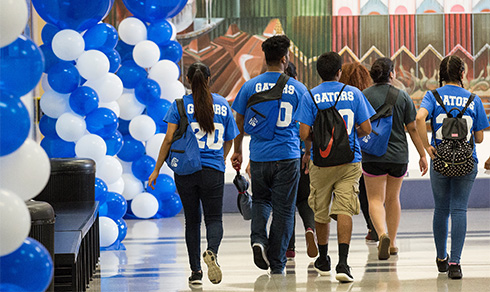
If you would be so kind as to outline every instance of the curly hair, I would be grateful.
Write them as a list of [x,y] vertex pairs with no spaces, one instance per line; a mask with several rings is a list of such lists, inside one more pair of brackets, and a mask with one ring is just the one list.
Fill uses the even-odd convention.
[[369,72],[365,66],[358,62],[351,63],[347,63],[342,66],[342,74],[339,82],[345,83],[345,84],[357,87],[361,91],[371,86],[371,78]]

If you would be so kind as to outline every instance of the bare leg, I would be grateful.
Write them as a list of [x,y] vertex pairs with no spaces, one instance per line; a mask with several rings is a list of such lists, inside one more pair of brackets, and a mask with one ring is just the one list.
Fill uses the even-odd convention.
[[325,245],[327,244],[329,239],[330,223],[320,223],[315,221],[315,226],[318,244],[321,245]]
[[350,244],[351,237],[352,231],[352,217],[347,215],[346,215],[341,214],[337,215],[337,223],[338,243],[340,244],[344,243],[346,244]]
[[384,205],[386,197],[385,198],[387,180],[387,176],[382,176],[372,177],[364,175],[364,177],[366,188],[369,205],[369,213],[373,224],[379,236],[386,233],[386,218],[385,209]]
[[386,222],[389,236],[391,241],[390,246],[392,247],[396,247],[396,242],[395,242],[400,219],[401,213],[401,209],[399,195],[401,187],[403,181],[403,177],[398,178],[389,176],[387,177],[386,192],[385,204],[386,212]]

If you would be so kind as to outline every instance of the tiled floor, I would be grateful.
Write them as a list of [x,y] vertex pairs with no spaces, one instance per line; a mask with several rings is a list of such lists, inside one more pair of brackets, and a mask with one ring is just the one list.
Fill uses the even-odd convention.
[[[271,276],[254,266],[249,241],[249,221],[243,221],[238,214],[224,214],[224,227],[225,233],[219,253],[219,262],[223,271],[223,282],[217,285],[211,284],[205,274],[203,281],[202,291],[392,291],[435,291],[439,292],[454,291],[468,291],[473,292],[490,291],[490,209],[474,209],[468,211],[468,231],[462,258],[463,280],[449,280],[446,274],[438,274],[435,264],[435,251],[431,230],[432,210],[403,210],[398,241],[400,251],[398,256],[393,257],[386,261],[377,260],[376,245],[366,243],[364,239],[366,232],[362,215],[354,216],[354,228],[350,251],[349,260],[355,281],[349,284],[340,284],[335,280],[335,276],[319,277],[312,267],[313,260],[307,257],[302,225],[297,224],[297,251],[296,260],[288,262],[286,276]],[[126,251],[101,251],[100,268],[87,291],[192,291],[186,282],[190,272],[184,239],[183,216],[179,215],[173,218],[156,220],[128,220],[128,235],[124,242]],[[338,258],[335,226],[333,222],[329,250],[334,268]],[[206,268],[203,262],[204,273]]]

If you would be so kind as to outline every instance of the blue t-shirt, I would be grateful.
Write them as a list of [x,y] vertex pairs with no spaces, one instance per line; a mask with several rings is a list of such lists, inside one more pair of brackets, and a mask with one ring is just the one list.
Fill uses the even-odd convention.
[[[425,108],[428,112],[427,120],[431,120],[431,124],[436,135],[432,135],[431,145],[435,147],[437,141],[438,145],[442,140],[442,122],[447,116],[443,109],[436,100],[431,91],[427,91],[421,103],[420,107]],[[475,96],[474,100],[468,107],[463,116],[467,120],[467,124],[470,130],[468,133],[468,142],[471,138],[472,132],[480,131],[490,126],[481,100],[478,96]],[[437,89],[440,96],[447,111],[449,111],[453,108],[463,109],[471,93],[467,90],[461,87],[453,85],[446,85]],[[475,148],[474,147],[473,156],[476,162],[478,162]],[[455,110],[450,112],[456,115],[460,111]]]
[[[251,134],[250,149],[250,159],[257,162],[276,161],[280,160],[300,158],[300,145],[299,132],[295,120],[295,116],[302,97],[307,89],[303,84],[293,78],[290,78],[284,88],[281,101],[280,113],[276,124],[274,140],[263,140]],[[246,82],[240,90],[232,106],[235,111],[244,116],[248,99],[254,94],[272,88],[275,84],[280,76],[280,72],[266,72]]]
[[[202,130],[194,116],[194,106],[192,94],[183,96],[185,107],[189,122],[197,138],[201,156],[201,163],[203,167],[209,167],[224,172],[225,168],[223,142],[234,139],[239,133],[239,131],[228,103],[225,98],[212,92],[214,112],[214,123],[215,129],[214,133],[209,134]],[[175,100],[171,105],[164,119],[167,123],[179,124],[180,118]]]
[[[356,153],[352,163],[361,162],[362,156],[356,129],[356,125],[360,125],[374,115],[375,111],[360,90],[355,87],[347,85],[344,89],[338,102],[336,107],[346,124],[349,137],[350,148]],[[333,106],[344,84],[336,81],[324,82],[311,90],[317,104],[320,109],[325,109]],[[298,112],[297,117],[298,121],[307,125],[313,126],[316,116],[318,111],[309,93],[306,92],[302,100],[302,104]]]

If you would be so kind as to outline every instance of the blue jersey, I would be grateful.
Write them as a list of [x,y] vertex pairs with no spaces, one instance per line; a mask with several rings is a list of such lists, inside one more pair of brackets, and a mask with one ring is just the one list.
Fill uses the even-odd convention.
[[[185,107],[189,122],[197,138],[201,156],[201,163],[203,167],[209,167],[224,172],[225,168],[223,142],[234,139],[239,133],[239,131],[228,103],[225,98],[217,94],[213,93],[214,123],[215,129],[214,133],[209,134],[202,130],[194,116],[194,106],[192,94],[183,97]],[[179,124],[180,118],[175,100],[170,107],[164,119],[167,123]]]
[[[284,88],[281,100],[279,117],[276,124],[274,140],[263,140],[251,134],[250,149],[250,160],[258,162],[273,161],[300,158],[300,144],[298,127],[295,122],[295,116],[302,97],[307,89],[303,84],[293,78],[290,78]],[[272,88],[275,84],[280,76],[280,72],[266,72],[246,82],[240,90],[232,106],[235,111],[240,114],[245,115],[246,107],[248,99],[254,94]]]
[[[355,87],[347,85],[344,89],[336,106],[337,110],[344,119],[349,137],[350,148],[356,153],[352,163],[361,162],[362,156],[356,129],[356,125],[360,125],[374,115],[375,111],[360,90]],[[324,109],[328,108],[334,105],[340,91],[345,84],[334,81],[332,82],[325,82],[314,88],[311,91],[319,108]],[[313,126],[318,111],[309,93],[307,91],[302,99],[302,103],[297,116],[298,121],[309,126]]]
[[[428,112],[427,120],[430,120],[436,135],[432,135],[431,145],[434,146],[442,141],[442,122],[447,116],[443,109],[437,102],[431,91],[427,91],[421,103],[420,107],[425,108]],[[490,126],[489,125],[481,99],[476,95],[473,101],[466,110],[463,116],[466,120],[469,129],[467,139],[470,140],[472,132],[480,131]],[[467,90],[461,87],[452,85],[446,85],[437,89],[447,111],[449,111],[453,108],[463,109],[471,93]],[[476,149],[473,150],[473,156],[476,162],[478,162],[476,153]],[[455,110],[450,112],[454,115],[460,112]]]

